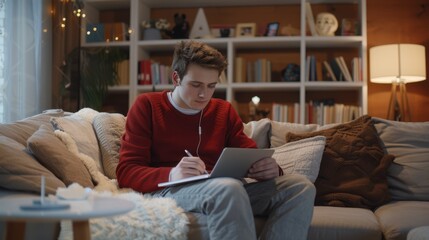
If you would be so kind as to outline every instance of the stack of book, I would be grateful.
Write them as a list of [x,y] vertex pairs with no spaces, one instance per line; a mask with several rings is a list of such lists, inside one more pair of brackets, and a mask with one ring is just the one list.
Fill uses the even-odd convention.
[[328,99],[327,100],[315,101],[311,101],[306,104],[305,122],[309,124],[315,124],[324,125],[334,123],[341,123],[351,121],[357,118],[362,115],[362,107],[353,105],[348,105],[336,103],[332,100]]

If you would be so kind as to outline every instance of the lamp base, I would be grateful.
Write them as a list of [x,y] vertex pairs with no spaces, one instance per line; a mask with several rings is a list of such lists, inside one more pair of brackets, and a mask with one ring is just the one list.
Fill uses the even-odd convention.
[[[411,115],[407,96],[406,89],[406,83],[402,82],[396,83],[398,82],[393,82],[392,85],[391,94],[387,116],[387,119],[389,119],[397,121],[411,121]],[[399,101],[397,94],[398,94],[397,89],[399,86]]]

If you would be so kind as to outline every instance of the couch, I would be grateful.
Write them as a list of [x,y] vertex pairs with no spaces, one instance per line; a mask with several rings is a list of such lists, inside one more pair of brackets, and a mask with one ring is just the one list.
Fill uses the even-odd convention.
[[[309,231],[308,239],[350,240],[373,239],[406,239],[409,231],[416,228],[429,225],[429,122],[398,122],[367,116],[363,116],[348,123],[327,125],[286,123],[263,119],[243,124],[245,133],[256,141],[259,148],[275,148],[274,156],[286,174],[301,174],[307,176],[315,184],[317,191],[312,222]],[[0,124],[0,197],[15,195],[38,195],[40,187],[38,178],[43,174],[46,178],[46,193],[55,194],[56,189],[65,187],[76,182],[85,187],[96,188],[101,178],[114,179],[119,155],[120,137],[123,132],[126,119],[123,115],[115,113],[100,113],[90,109],[83,109],[75,113],[69,113],[55,109],[9,124]],[[193,213],[185,213],[189,221],[189,231],[187,235],[189,239],[207,239],[206,220],[204,216]],[[39,231],[41,223],[34,223],[26,228],[29,233],[37,239],[55,239],[58,235],[58,224],[49,225],[43,232]],[[77,145],[74,154],[64,141],[59,140],[59,135],[52,134],[55,130],[68,133]],[[83,162],[79,154],[86,156],[95,162],[92,168]],[[263,226],[265,219],[256,217],[255,222],[258,232]],[[5,224],[0,221],[0,236],[3,236]]]

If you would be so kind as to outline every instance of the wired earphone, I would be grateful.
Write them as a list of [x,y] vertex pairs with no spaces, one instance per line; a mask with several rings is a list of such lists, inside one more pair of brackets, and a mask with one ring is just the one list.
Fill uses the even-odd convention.
[[[202,128],[201,126],[204,109],[201,109],[200,114],[198,126],[198,143],[196,149],[196,156],[200,157],[199,156],[199,149],[201,144],[202,136]],[[178,79],[177,84],[180,85],[180,79]],[[171,98],[173,102],[174,102],[173,98]]]

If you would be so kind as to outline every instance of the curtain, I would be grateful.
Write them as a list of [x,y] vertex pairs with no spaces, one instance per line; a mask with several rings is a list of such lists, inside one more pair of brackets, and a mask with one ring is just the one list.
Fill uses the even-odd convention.
[[2,122],[12,122],[39,113],[51,107],[51,71],[52,55],[51,51],[52,45],[51,25],[50,0],[5,0],[4,5],[5,11],[3,40],[4,44],[3,48],[4,52],[3,86],[0,86],[0,91],[1,98],[0,102],[3,106],[3,117]]

